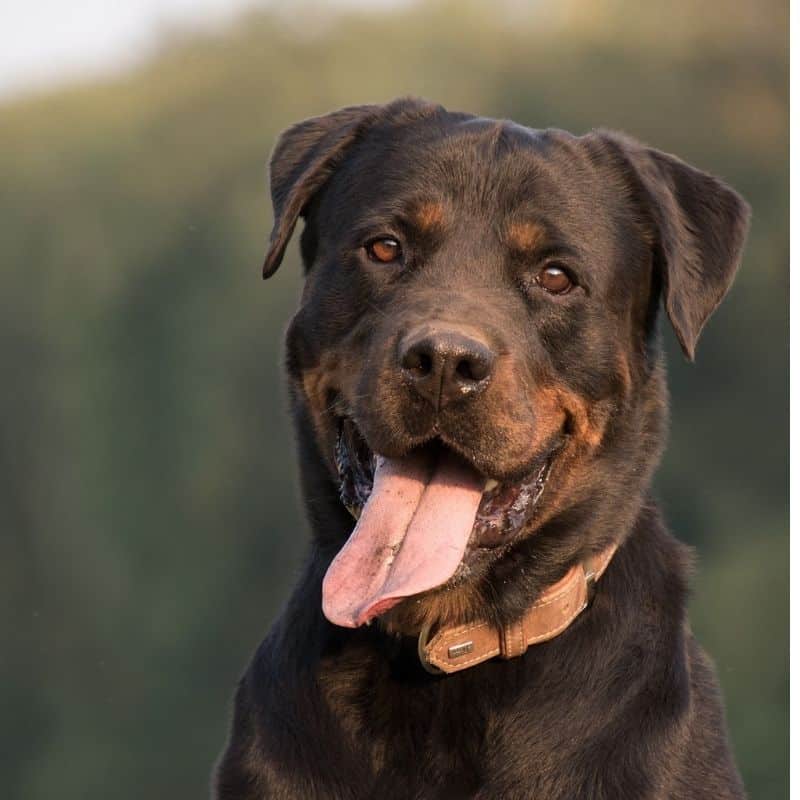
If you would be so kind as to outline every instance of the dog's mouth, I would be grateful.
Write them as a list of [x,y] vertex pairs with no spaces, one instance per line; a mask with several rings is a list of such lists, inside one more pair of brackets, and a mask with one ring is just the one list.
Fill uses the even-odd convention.
[[335,453],[342,503],[358,522],[352,534],[332,563],[323,581],[323,611],[332,623],[354,628],[385,612],[404,599],[455,582],[468,573],[470,560],[489,553],[501,553],[524,532],[544,491],[560,442],[555,444],[531,464],[526,476],[516,481],[501,483],[482,474],[473,464],[437,437],[399,458],[385,458],[372,452],[352,419],[341,417]]
[[[476,515],[469,544],[475,547],[497,547],[508,543],[524,526],[545,488],[555,452],[555,447],[535,463],[526,477],[519,481],[502,484],[494,479],[484,477],[481,499]],[[340,417],[335,452],[335,461],[339,479],[339,494],[342,503],[355,520],[359,519],[373,489],[375,472],[379,457],[372,452],[352,419]],[[459,458],[448,446],[437,439],[416,449],[414,453],[434,463],[443,457],[452,453],[452,457]],[[463,459],[465,469],[475,469]]]

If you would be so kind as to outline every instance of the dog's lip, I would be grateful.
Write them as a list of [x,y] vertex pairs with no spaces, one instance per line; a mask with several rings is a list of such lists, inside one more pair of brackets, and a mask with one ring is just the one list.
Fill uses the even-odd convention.
[[[382,457],[396,459],[402,458],[417,450],[436,447],[450,450],[470,465],[472,469],[484,478],[486,482],[485,491],[490,491],[502,485],[527,476],[533,470],[527,465],[508,474],[502,474],[477,463],[473,455],[457,441],[452,439],[435,428],[427,435],[414,438],[411,442],[390,451],[372,447],[353,413],[343,412],[336,416],[336,429],[337,445],[345,425],[351,425],[361,444],[368,451],[373,462]],[[334,461],[341,475],[339,460],[335,456]]]
[[[564,443],[564,435],[560,434],[524,464],[507,473],[489,472],[478,465],[467,450],[437,431],[418,440],[398,453],[387,455],[372,449],[353,415],[345,413],[337,416],[338,429],[335,446],[334,461],[340,484],[339,490],[342,503],[356,520],[371,491],[375,465],[379,457],[399,458],[406,455],[414,450],[427,447],[438,447],[450,450],[466,461],[485,481],[481,506],[476,520],[485,519],[486,511],[499,496],[517,491],[526,491],[532,508],[537,504],[552,471],[553,464]],[[499,543],[475,542],[475,546],[482,549],[494,547]],[[518,495],[509,501],[509,513],[520,499]],[[512,530],[508,540],[515,538],[519,530]],[[346,433],[350,435],[351,443],[344,442]],[[527,505],[516,510],[519,515]]]
[[[499,485],[508,485],[525,480],[542,465],[542,452],[535,453],[526,461],[516,465],[511,470],[498,470],[486,462],[476,460],[474,453],[460,442],[435,426],[426,435],[414,437],[390,449],[373,447],[358,420],[356,414],[348,409],[337,409],[335,420],[336,436],[340,437],[343,425],[351,424],[363,444],[369,451],[373,459],[380,457],[397,459],[405,457],[413,451],[433,446],[443,447],[454,452],[487,481],[487,491]],[[561,441],[564,437],[560,434],[555,441],[547,445],[546,450],[553,451],[560,448]]]

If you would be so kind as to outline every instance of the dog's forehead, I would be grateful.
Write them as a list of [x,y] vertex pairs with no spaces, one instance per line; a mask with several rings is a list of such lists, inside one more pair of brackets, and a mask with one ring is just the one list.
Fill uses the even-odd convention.
[[[562,131],[530,129],[512,122],[454,114],[401,126],[388,124],[371,131],[343,163],[332,186],[336,208],[345,215],[412,213],[422,226],[475,217],[494,223],[503,220],[560,220],[561,226],[578,237],[588,227],[596,227],[597,218],[609,204],[601,181],[579,138]],[[523,226],[518,231],[523,239],[532,232]]]

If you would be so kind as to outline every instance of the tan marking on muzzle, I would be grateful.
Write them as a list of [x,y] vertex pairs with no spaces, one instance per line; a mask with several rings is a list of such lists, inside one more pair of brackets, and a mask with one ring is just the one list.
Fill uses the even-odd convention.
[[542,426],[549,434],[553,433],[552,421],[558,419],[562,425],[567,417],[572,423],[572,437],[591,449],[596,449],[601,443],[610,414],[610,409],[606,403],[592,403],[566,387],[542,387],[536,392],[533,402],[535,411],[544,424]]
[[334,377],[343,371],[339,363],[339,358],[333,353],[327,352],[322,354],[319,364],[303,371],[299,383],[299,387],[305,396],[318,437],[323,441],[329,440],[335,433],[333,427],[334,409],[330,408],[331,395],[335,392],[340,394],[341,388],[334,383]]

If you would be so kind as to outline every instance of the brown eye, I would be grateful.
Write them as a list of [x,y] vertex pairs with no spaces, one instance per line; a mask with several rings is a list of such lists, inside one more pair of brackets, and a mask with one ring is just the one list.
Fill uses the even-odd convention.
[[551,264],[543,269],[537,276],[537,283],[545,290],[553,294],[566,294],[573,286],[573,282],[565,270],[555,264]]
[[399,260],[402,254],[402,249],[398,241],[390,237],[385,237],[373,241],[366,245],[367,252],[371,259],[383,263],[390,263]]

